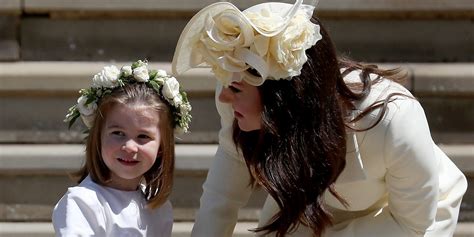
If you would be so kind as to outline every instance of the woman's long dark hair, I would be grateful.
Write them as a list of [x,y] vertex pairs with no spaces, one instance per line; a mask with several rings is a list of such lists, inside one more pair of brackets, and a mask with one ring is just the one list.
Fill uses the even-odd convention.
[[[251,185],[261,185],[278,204],[280,211],[265,225],[254,230],[260,232],[276,232],[277,237],[290,233],[302,224],[310,228],[315,236],[321,236],[327,226],[332,225],[331,216],[323,205],[323,195],[328,189],[342,204],[347,205],[343,198],[338,195],[333,185],[345,166],[347,124],[352,121],[348,119],[347,113],[355,107],[354,103],[366,97],[370,92],[371,82],[368,73],[376,73],[385,77],[393,77],[398,72],[380,70],[373,66],[368,66],[337,58],[335,48],[328,34],[317,19],[313,19],[321,28],[322,39],[314,46],[306,51],[308,58],[299,76],[295,76],[290,80],[267,80],[259,89],[263,105],[262,118],[262,129],[250,132],[241,131],[234,121],[233,140],[242,151],[248,168],[252,178]],[[347,73],[355,69],[362,70],[361,81],[358,85],[346,85],[342,77]],[[369,112],[381,106],[374,104]],[[357,86],[362,89],[356,91],[352,90]],[[341,67],[347,68],[342,74]]]

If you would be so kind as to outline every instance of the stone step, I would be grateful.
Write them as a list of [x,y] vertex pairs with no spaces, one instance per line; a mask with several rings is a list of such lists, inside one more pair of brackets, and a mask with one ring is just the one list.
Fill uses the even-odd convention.
[[[100,60],[128,60],[132,58],[146,58],[156,61],[170,61],[179,35],[193,13],[216,0],[198,0],[194,1],[178,0],[155,1],[143,0],[134,1],[86,0],[79,1],[69,0],[0,0],[0,33],[0,49],[0,61],[17,60],[79,60],[83,61]],[[456,0],[444,1],[434,0],[412,1],[385,0],[381,1],[365,0],[332,0],[319,2],[317,13],[329,30],[340,52],[365,61],[406,61],[451,62],[474,61],[474,48],[472,48],[474,7],[470,0]],[[266,0],[232,0],[241,9]],[[285,0],[284,2],[295,2],[292,0]]]
[[[8,14],[3,15],[2,13],[2,7],[6,7],[3,10],[7,11],[6,10],[10,1],[0,0],[0,61],[17,60],[20,58],[20,49],[18,40],[17,35],[17,31],[18,31],[17,27],[19,24],[19,19],[16,15]],[[16,11],[12,10],[13,11],[8,13],[13,13]],[[4,3],[7,6],[3,6]]]
[[[85,146],[79,144],[75,145],[71,144],[35,144],[0,144],[0,174],[5,175],[13,174],[18,175],[46,174],[49,175],[63,175],[69,172],[80,169],[83,163]],[[209,166],[217,149],[217,145],[213,144],[207,145],[194,145],[189,144],[185,145],[176,145],[175,149],[176,155],[176,162],[175,166],[178,173],[205,175]],[[451,148],[454,152],[458,151],[457,157],[464,159],[468,159],[463,150],[461,150],[466,148],[462,147],[456,148]]]
[[[76,185],[68,176],[68,172],[76,170],[80,167],[83,154],[83,146],[79,145],[8,145],[2,144],[0,148],[0,187],[9,192],[3,192],[0,196],[0,221],[50,221],[52,208],[69,186]],[[195,212],[199,205],[199,199],[202,193],[201,187],[217,147],[216,145],[176,145],[176,173],[173,193],[170,198],[176,210],[175,212],[176,220],[187,221],[193,220]],[[474,184],[474,145],[440,145],[441,149],[448,155],[467,176],[469,184]],[[252,195],[247,205],[239,214],[239,220],[248,220],[253,221],[258,218],[259,210],[265,199],[265,192],[258,188]],[[474,221],[474,185],[469,185],[467,193],[464,197],[459,221]],[[24,195],[25,190],[39,195]],[[44,187],[48,187],[48,192],[43,192]]]
[[0,15],[15,14],[20,14],[21,10],[21,0],[0,0]]
[[[22,7],[24,12],[29,13],[40,13],[63,12],[79,11],[88,13],[101,12],[155,12],[157,11],[194,12],[212,3],[217,2],[214,0],[202,0],[189,2],[185,0],[164,0],[158,2],[145,0],[140,0],[132,2],[124,0],[111,2],[106,0],[84,0],[80,2],[72,0],[44,0],[40,1],[30,0],[25,0]],[[473,15],[472,11],[474,8],[471,1],[467,0],[452,0],[447,3],[438,0],[406,1],[402,2],[395,0],[372,1],[372,0],[333,0],[329,1],[320,1],[317,6],[319,12],[338,12],[339,15],[348,12],[407,12],[430,13],[434,14],[439,12],[443,15],[457,14],[464,13],[461,15]],[[265,2],[265,0],[255,0],[251,1],[245,0],[232,0],[231,2],[239,8],[244,9],[255,4]],[[294,0],[284,0],[280,2],[294,3]]]
[[[91,61],[112,60],[123,61],[138,58],[147,58],[152,61],[171,61],[179,35],[189,19],[180,17],[160,18],[99,18],[48,18],[34,17],[22,18],[19,22],[20,27],[16,36],[19,40],[21,60],[28,61]],[[470,62],[474,61],[474,48],[471,43],[474,36],[474,23],[469,19],[398,19],[333,18],[322,19],[340,53],[364,61],[393,62]],[[460,37],[451,37],[453,34]]]
[[[131,64],[130,60],[118,62],[114,61],[80,62],[76,61],[43,61],[29,62],[23,61],[21,62],[0,62],[0,95],[8,94],[10,92],[16,94],[20,93],[31,94],[52,94],[50,93],[76,95],[78,90],[90,85],[91,77],[105,66],[112,64],[118,66]],[[382,68],[394,68],[399,67],[405,70],[409,79],[406,86],[417,95],[449,95],[454,96],[463,95],[474,96],[474,63],[376,63]],[[203,68],[189,70],[178,78],[184,88],[190,91],[191,94],[213,93],[215,88],[215,81],[212,74],[209,69]],[[149,62],[149,68],[165,69],[170,75],[171,71],[171,62]]]
[[[79,89],[89,86],[91,76],[110,63],[106,62],[22,62],[0,63],[0,107],[2,111],[0,118],[0,143],[81,143],[83,135],[84,126],[79,123],[68,130],[66,124],[62,122],[67,109],[76,101]],[[474,139],[474,109],[470,109],[474,103],[474,64],[470,63],[410,63],[406,64],[380,64],[386,68],[400,66],[406,69],[409,76],[406,86],[416,95],[424,106],[435,141],[442,143],[468,143]],[[191,124],[191,133],[183,135],[177,142],[182,143],[216,143],[219,126],[219,118],[214,105],[214,95],[215,81],[207,69],[195,69],[178,78],[189,93],[189,97],[193,108],[193,120]],[[161,68],[169,72],[171,67],[168,62],[152,62],[149,67],[156,68]],[[131,62],[120,62],[112,64],[123,65]]]
[[[50,221],[51,212],[54,205],[70,186],[76,185],[69,176],[70,172],[77,170],[82,165],[84,149],[82,145],[9,145],[1,144],[0,149],[0,187],[9,192],[3,192],[0,196],[0,221]],[[176,220],[188,221],[193,219],[195,210],[199,205],[199,201],[202,191],[201,186],[205,179],[210,164],[217,149],[217,145],[176,145],[176,167],[174,189],[170,199],[177,210],[176,215]],[[254,220],[258,214],[256,208],[262,206],[265,195],[262,190],[256,190],[252,196],[245,209],[240,212],[239,220]],[[41,195],[24,195],[24,190],[28,190]],[[49,187],[47,192],[43,192],[45,186]]]
[[[5,237],[29,237],[33,235],[37,237],[54,237],[54,230],[51,222],[28,222],[24,223],[6,222],[2,222],[0,225],[0,236]],[[254,228],[259,224],[256,222],[238,222],[235,228],[232,237],[250,237],[255,235],[248,230]],[[172,235],[174,237],[187,237],[190,235],[194,222],[175,222],[173,226]],[[474,222],[461,222],[458,223],[453,237],[470,237],[474,236]]]
[[[102,67],[111,63],[97,62],[17,62],[13,63],[0,63],[0,107],[2,111],[0,118],[0,143],[77,143],[82,141],[85,127],[79,123],[68,130],[66,124],[62,122],[67,109],[77,101],[78,89],[90,86],[91,75],[100,71]],[[177,142],[206,143],[217,143],[216,131],[220,128],[218,115],[215,108],[213,98],[216,79],[212,79],[208,70],[193,70],[193,73],[187,73],[179,77],[181,84],[188,92],[193,108],[192,113],[194,117],[191,126],[192,133],[183,135]],[[160,68],[171,72],[170,63],[150,63],[150,68]],[[112,63],[120,66],[132,63],[131,62]]]
[[[63,175],[67,172],[77,170],[81,167],[84,156],[84,145],[76,144],[0,144],[0,175],[30,175],[34,174]],[[217,150],[217,144],[200,145],[186,144],[179,144],[175,146],[176,158],[176,162],[175,166],[178,173],[190,173],[200,175],[205,175],[213,159],[214,155]],[[453,145],[439,144],[439,146],[453,161],[466,174],[474,177],[474,144],[462,145]]]

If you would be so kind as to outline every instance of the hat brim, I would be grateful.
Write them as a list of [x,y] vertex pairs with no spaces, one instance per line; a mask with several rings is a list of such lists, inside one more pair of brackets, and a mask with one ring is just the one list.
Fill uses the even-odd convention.
[[[188,71],[189,69],[198,67],[203,62],[193,62],[192,54],[194,45],[199,39],[199,34],[204,29],[207,17],[213,17],[222,12],[228,10],[233,10],[239,15],[260,34],[269,37],[276,35],[286,28],[292,18],[303,2],[302,0],[297,0],[294,4],[271,2],[263,3],[250,7],[242,12],[234,5],[228,2],[218,2],[210,5],[202,9],[192,17],[192,18],[185,27],[182,32],[178,41],[173,58],[172,65],[172,70],[173,74],[178,75]],[[256,26],[245,16],[244,12],[258,12],[264,8],[267,9],[274,13],[281,15],[284,20],[281,26],[276,30],[269,32],[260,29]]]
[[204,28],[206,19],[208,15],[214,16],[223,11],[230,9],[235,9],[239,11],[235,6],[227,2],[217,2],[206,7],[202,9],[192,17],[183,30],[178,41],[174,54],[173,59],[172,66],[172,70],[173,74],[179,74],[183,73],[192,68],[195,67],[191,61],[191,56],[193,45],[199,40],[198,35]]

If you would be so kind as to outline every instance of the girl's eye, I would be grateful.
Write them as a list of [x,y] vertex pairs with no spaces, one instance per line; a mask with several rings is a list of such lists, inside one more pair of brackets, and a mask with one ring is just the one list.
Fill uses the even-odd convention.
[[237,93],[241,92],[241,90],[231,85],[228,87],[233,93]]
[[137,137],[140,139],[150,139],[151,137],[147,135],[143,134],[142,134]]
[[111,134],[118,136],[124,136],[125,134],[123,132],[119,131],[112,131]]

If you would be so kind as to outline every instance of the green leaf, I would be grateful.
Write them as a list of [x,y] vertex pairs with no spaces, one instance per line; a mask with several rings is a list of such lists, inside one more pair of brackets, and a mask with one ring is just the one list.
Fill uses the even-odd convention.
[[149,81],[149,83],[157,93],[160,93],[160,88],[161,88],[160,86],[156,81],[152,80],[153,81]]
[[138,67],[143,63],[139,60],[139,61],[134,62],[131,66],[132,68],[132,70]]
[[79,112],[78,112],[74,114],[69,122],[68,127],[69,130],[71,127],[77,119],[79,116],[80,118],[80,116]]
[[96,99],[95,95],[88,95],[87,98],[85,105],[87,105],[95,101]]
[[153,70],[155,69],[149,71],[149,76],[150,80],[152,80],[156,77],[157,73],[157,70]]

